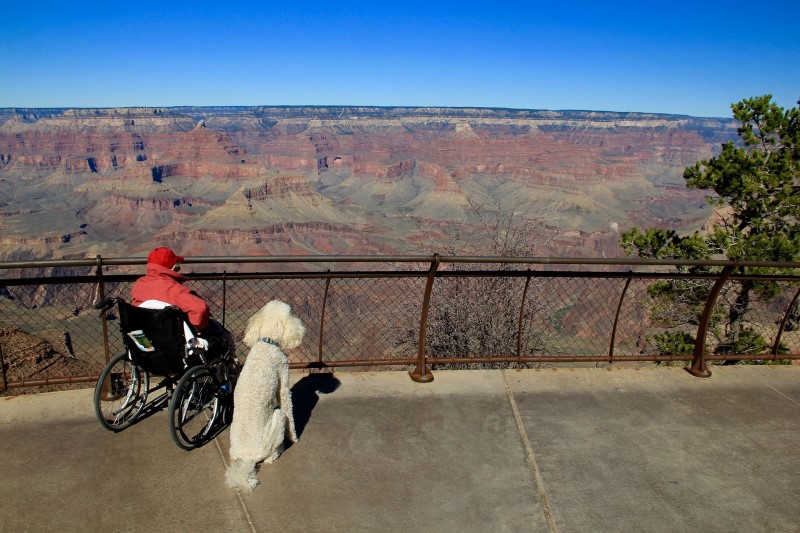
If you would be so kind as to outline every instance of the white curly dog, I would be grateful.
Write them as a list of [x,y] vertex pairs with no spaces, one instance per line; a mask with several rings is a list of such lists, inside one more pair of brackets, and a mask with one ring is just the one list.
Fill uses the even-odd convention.
[[226,472],[227,483],[230,487],[247,492],[252,491],[258,484],[256,465],[261,462],[271,463],[277,459],[284,450],[284,439],[297,442],[289,383],[289,364],[283,350],[295,348],[301,344],[305,333],[305,326],[291,311],[290,305],[276,300],[268,303],[249,319],[243,340],[244,344],[251,348],[237,382],[234,392],[234,409],[230,432],[230,455],[231,463]]

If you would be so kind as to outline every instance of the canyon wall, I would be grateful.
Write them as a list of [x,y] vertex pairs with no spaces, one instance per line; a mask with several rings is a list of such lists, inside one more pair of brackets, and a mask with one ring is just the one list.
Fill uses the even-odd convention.
[[188,107],[182,108],[62,109],[0,109],[0,258],[4,260],[143,255],[156,244],[170,245],[185,255],[393,254],[429,253],[447,248],[454,234],[473,236],[475,250],[492,237],[485,232],[485,214],[504,213],[540,221],[558,235],[536,251],[541,255],[586,256],[618,256],[617,233],[631,226],[669,226],[686,232],[702,227],[711,213],[701,192],[685,189],[682,170],[697,160],[710,158],[724,141],[736,138],[736,124],[729,120],[651,114],[451,108],[311,107]]

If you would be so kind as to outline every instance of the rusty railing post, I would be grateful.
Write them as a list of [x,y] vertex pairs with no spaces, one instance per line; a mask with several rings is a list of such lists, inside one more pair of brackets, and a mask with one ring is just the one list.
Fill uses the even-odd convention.
[[408,373],[412,380],[419,383],[427,383],[432,382],[434,378],[426,364],[426,334],[428,314],[433,283],[437,273],[440,262],[440,257],[438,253],[435,253],[428,273],[421,313],[419,337],[419,347],[416,368]]
[[708,329],[716,300],[724,284],[738,266],[735,261],[733,265],[725,266],[713,286],[705,305],[698,329],[693,354],[693,359],[691,367],[685,367],[685,370],[696,377],[710,377],[711,373],[706,364],[705,357],[705,343]]
[[[103,335],[105,363],[108,364],[110,360],[110,354],[107,319],[107,310],[103,310],[101,313],[101,319]],[[97,275],[98,279],[97,302],[102,302],[105,298],[104,284],[102,268],[102,259],[100,254],[96,255],[97,265]]]
[[8,392],[8,385],[6,368],[3,354],[2,343],[0,343],[0,368],[2,368],[3,388],[3,392]]
[[610,341],[609,354],[609,362],[613,364],[613,358],[617,328],[623,302],[630,284],[632,280],[632,276],[628,276],[620,297],[617,308],[613,327]]
[[528,290],[531,278],[530,269],[528,269],[528,273],[525,284],[522,296],[519,315],[518,323],[518,327],[516,349],[516,355],[518,359],[521,359],[521,344],[523,325],[524,311],[526,300]]
[[794,297],[788,306],[783,318],[781,321],[771,352],[773,356],[776,356],[778,353],[781,338],[790,314],[792,309],[800,297],[800,290],[799,288]]
[[332,276],[330,268],[328,269],[322,305],[319,334],[318,355],[318,363],[320,367],[324,367],[323,358],[323,333],[325,321],[325,317],[330,284]]

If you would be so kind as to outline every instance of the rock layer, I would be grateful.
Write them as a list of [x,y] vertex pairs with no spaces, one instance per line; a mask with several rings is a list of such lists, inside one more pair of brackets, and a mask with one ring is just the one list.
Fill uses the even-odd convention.
[[469,227],[476,236],[481,228],[479,213],[503,212],[544,221],[562,234],[540,253],[555,255],[619,255],[615,233],[632,225],[667,225],[682,230],[699,229],[710,214],[701,193],[684,189],[682,170],[695,161],[711,157],[723,141],[736,137],[736,125],[730,120],[647,114],[443,108],[208,107],[204,108],[44,109],[0,109],[0,254],[5,260],[90,255],[142,254],[156,243],[172,243],[183,252],[207,255],[246,254],[308,254],[413,253],[437,251],[425,235],[446,239],[448,226]]

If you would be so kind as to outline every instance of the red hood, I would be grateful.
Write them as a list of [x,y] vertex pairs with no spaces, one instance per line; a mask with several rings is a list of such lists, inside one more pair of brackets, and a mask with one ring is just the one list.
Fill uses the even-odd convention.
[[188,278],[181,274],[156,263],[147,263],[146,269],[147,275],[152,275],[169,277],[181,283],[187,282]]

